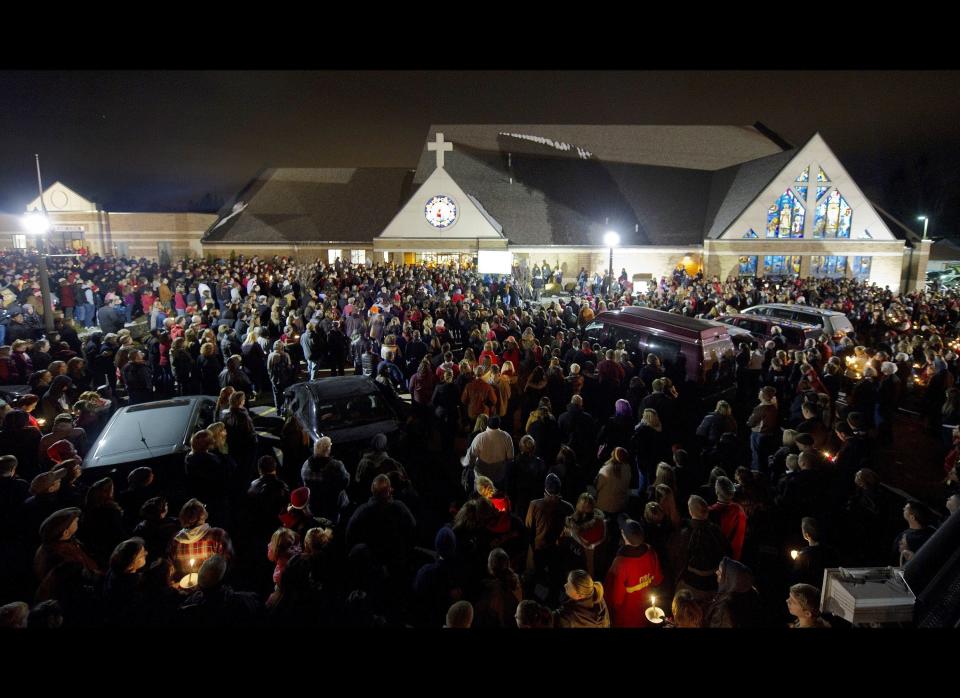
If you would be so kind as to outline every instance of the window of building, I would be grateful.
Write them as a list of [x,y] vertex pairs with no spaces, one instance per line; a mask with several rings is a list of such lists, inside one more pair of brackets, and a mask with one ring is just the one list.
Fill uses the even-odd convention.
[[13,235],[13,244],[15,249],[26,249],[27,245],[26,240],[26,235]]
[[337,249],[328,249],[328,264],[334,264],[337,259],[341,257],[341,250]]
[[757,233],[751,228],[743,235],[744,240],[745,239],[757,239],[758,237]]
[[803,204],[792,191],[788,189],[768,208],[768,214],[766,238],[803,238],[804,217],[805,213]]
[[868,279],[870,275],[872,257],[864,256],[855,256],[853,259],[853,264],[851,270],[853,276],[858,279]]
[[773,255],[775,256],[764,256],[764,276],[780,276],[799,275],[800,271],[800,256]]
[[365,264],[366,260],[365,255],[365,250],[351,250],[351,263],[356,265],[361,264],[359,265]]
[[382,256],[383,254],[383,262],[388,263],[389,261],[389,254],[391,254],[387,251],[383,251]]
[[811,256],[810,275],[814,277],[831,278],[837,278],[846,276],[847,256]]
[[801,202],[804,202],[807,198],[809,174],[809,165],[797,178],[793,187],[793,189],[799,198]]
[[852,224],[852,209],[835,187],[829,194],[825,196],[817,203],[815,214],[813,237],[818,238],[849,238]]
[[739,256],[739,276],[756,276],[757,270],[758,257],[755,255],[750,256]]

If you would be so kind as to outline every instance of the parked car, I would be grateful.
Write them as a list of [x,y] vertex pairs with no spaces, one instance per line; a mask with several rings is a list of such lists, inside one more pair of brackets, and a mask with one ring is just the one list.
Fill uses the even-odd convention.
[[753,306],[742,311],[742,314],[764,316],[799,322],[820,327],[834,338],[845,336],[849,332],[854,332],[853,326],[848,317],[841,312],[823,309],[805,305],[772,303]]
[[599,314],[584,330],[586,338],[607,347],[612,347],[622,339],[634,362],[639,364],[645,361],[648,353],[655,353],[668,371],[679,361],[683,363],[686,380],[701,387],[701,396],[707,399],[716,399],[733,390],[733,376],[721,376],[716,382],[710,378],[714,362],[726,352],[734,353],[734,345],[728,328],[725,324],[642,307],[627,307],[619,311],[606,311]]
[[114,413],[85,457],[81,467],[83,479],[88,482],[108,476],[112,477],[117,485],[125,488],[127,475],[136,467],[147,466],[153,468],[158,482],[175,486],[184,480],[184,459],[190,448],[190,439],[194,432],[207,426],[217,420],[214,414],[217,399],[207,396],[190,396],[123,407]]
[[373,436],[379,433],[385,434],[392,446],[402,438],[401,426],[406,420],[410,408],[373,379],[363,375],[331,377],[295,384],[286,390],[284,396],[287,413],[297,415],[313,442],[323,436],[329,436],[333,441],[339,457],[345,452],[359,452],[366,448]]
[[762,344],[773,338],[773,327],[779,327],[786,342],[786,349],[802,349],[807,339],[818,339],[822,333],[822,328],[818,325],[814,325],[786,320],[770,316],[737,314],[718,317],[718,321],[739,329],[747,331]]

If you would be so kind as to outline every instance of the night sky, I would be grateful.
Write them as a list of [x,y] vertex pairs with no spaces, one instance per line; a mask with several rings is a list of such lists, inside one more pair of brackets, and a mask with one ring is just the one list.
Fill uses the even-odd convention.
[[212,210],[231,197],[263,166],[397,166],[415,168],[430,123],[475,123],[764,124],[798,147],[818,130],[868,196],[919,231],[916,214],[931,216],[930,236],[960,236],[960,72],[854,71],[826,72],[771,71],[551,72],[0,72],[4,109],[0,117],[0,210],[19,214],[36,193],[33,153],[40,153],[45,186],[59,180],[111,211]]

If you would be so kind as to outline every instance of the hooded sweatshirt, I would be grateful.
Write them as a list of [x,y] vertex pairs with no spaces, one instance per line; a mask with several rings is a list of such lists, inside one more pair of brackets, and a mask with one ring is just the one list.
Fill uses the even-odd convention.
[[720,563],[722,578],[719,583],[717,595],[707,612],[706,627],[715,628],[748,628],[762,626],[763,614],[760,599],[754,585],[754,576],[746,566],[725,556]]
[[606,603],[603,598],[603,587],[600,583],[596,583],[593,592],[589,597],[579,600],[569,599],[562,603],[560,607],[554,614],[555,627],[566,628],[610,628],[610,619]]
[[[171,556],[178,572],[182,574],[198,572],[203,562],[214,555],[224,555],[229,546],[226,532],[222,529],[213,527],[205,523],[189,529],[182,529],[176,535],[171,543]],[[190,563],[191,559],[195,562],[191,567]]]

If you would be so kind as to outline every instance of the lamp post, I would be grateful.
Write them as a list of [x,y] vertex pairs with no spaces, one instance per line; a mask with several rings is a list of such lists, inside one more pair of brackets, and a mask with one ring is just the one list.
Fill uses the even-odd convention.
[[44,313],[44,322],[45,332],[49,335],[54,331],[53,314],[49,280],[49,274],[46,262],[46,248],[45,237],[50,227],[43,199],[43,191],[39,163],[39,156],[35,154],[38,181],[40,213],[35,213],[25,216],[23,221],[25,229],[36,238],[39,261],[40,282]]
[[928,222],[929,220],[927,216],[918,216],[917,220],[922,220],[924,223],[923,235],[923,239],[926,240],[927,238],[927,234]]
[[613,273],[613,248],[620,244],[620,240],[619,235],[613,231],[608,231],[604,236],[604,242],[609,248],[609,273],[611,280],[612,285]]

